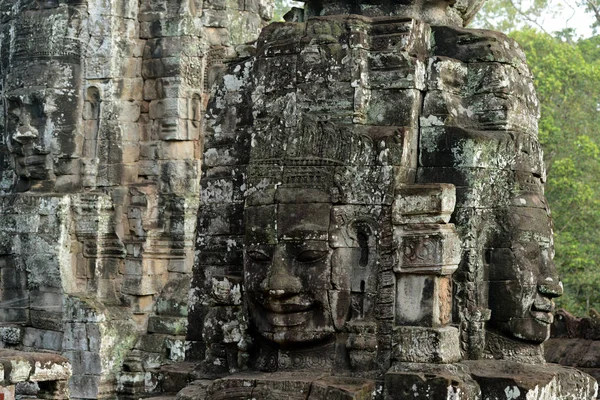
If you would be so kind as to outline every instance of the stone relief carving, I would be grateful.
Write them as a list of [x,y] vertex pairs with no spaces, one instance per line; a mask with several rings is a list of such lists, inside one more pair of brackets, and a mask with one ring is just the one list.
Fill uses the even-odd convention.
[[[270,16],[269,5],[253,0],[225,5],[220,2],[122,1],[0,0],[0,104],[0,257],[15,260],[1,272],[0,328],[19,331],[19,340],[0,341],[0,346],[18,350],[61,352],[74,366],[70,384],[72,398],[94,398],[146,394],[160,387],[165,379],[160,366],[184,360],[186,353],[203,355],[205,344],[188,329],[188,294],[191,284],[200,176],[200,125],[209,95],[204,80],[209,62],[217,69],[236,54],[235,47],[255,38]],[[243,335],[227,315],[224,341],[236,348],[236,357],[242,361],[244,345],[238,337]],[[237,20],[244,32],[232,32],[228,21]]]
[[39,192],[58,191],[69,191],[78,186],[77,177],[80,172],[79,157],[81,153],[81,142],[82,128],[80,118],[82,108],[79,93],[82,83],[83,55],[85,46],[81,36],[82,24],[81,10],[77,7],[59,7],[53,4],[45,4],[31,10],[22,8],[7,39],[11,41],[10,51],[5,62],[11,67],[5,68],[7,75],[4,89],[5,127],[5,142],[12,157],[11,163],[15,178],[12,185],[17,192],[30,190]]
[[[481,1],[432,1],[377,4],[322,1],[308,3],[302,11],[293,11],[288,23],[270,24],[258,38],[256,55],[249,55],[230,66],[209,105],[204,127],[204,198],[199,217],[202,221],[218,209],[230,225],[198,232],[200,254],[217,250],[211,243],[227,236],[231,258],[217,268],[198,258],[198,291],[210,290],[208,278],[240,281],[243,309],[231,303],[222,307],[238,311],[247,327],[248,365],[228,365],[228,358],[213,351],[202,367],[221,376],[247,368],[251,372],[225,377],[209,386],[207,398],[218,398],[211,387],[222,387],[218,399],[237,395],[239,379],[247,379],[253,395],[266,386],[275,390],[271,379],[303,379],[310,388],[317,387],[315,372],[349,377],[375,388],[369,398],[391,399],[414,395],[467,398],[501,393],[502,378],[487,386],[482,379],[493,368],[521,371],[544,362],[540,344],[549,337],[554,298],[563,293],[553,262],[552,224],[543,192],[545,173],[537,135],[538,105],[522,51],[508,37],[492,32],[463,29],[481,5]],[[594,397],[594,381],[577,373],[558,384],[557,393],[581,390]],[[360,389],[347,388],[344,398],[359,398]],[[212,324],[213,307],[206,305],[204,323]],[[219,343],[204,335],[208,348],[218,349]]]
[[517,393],[532,397],[540,387],[556,397],[593,398],[598,390],[589,375],[544,363],[541,344],[549,337],[554,298],[563,292],[553,264],[552,226],[543,190],[545,171],[537,134],[538,104],[521,49],[501,33],[463,29],[481,6],[482,0],[426,0],[387,2],[312,1],[288,15],[290,22],[269,24],[254,46],[245,44],[269,18],[270,4],[248,0],[232,6],[219,1],[67,2],[45,1],[0,2],[2,132],[0,143],[0,338],[5,348],[62,352],[74,366],[70,385],[73,398],[99,398],[116,394],[136,396],[173,385],[161,365],[184,360],[202,360],[193,376],[203,378],[199,398],[300,398],[389,399],[413,397],[478,399]]
[[261,140],[263,135],[270,135],[278,129],[277,125],[254,133],[255,144],[250,160],[249,186],[244,213],[246,228],[244,239],[244,285],[251,324],[261,337],[283,348],[305,344],[319,349],[311,353],[280,352],[276,365],[280,368],[331,368],[337,363],[335,353],[345,346],[346,337],[339,334],[347,331],[346,324],[358,320],[365,321],[372,312],[377,291],[377,277],[380,206],[342,205],[350,197],[345,193],[348,189],[339,170],[355,163],[367,170],[375,157],[372,140],[366,136],[358,135],[327,122],[317,122],[305,115],[297,128],[285,129],[280,142]]

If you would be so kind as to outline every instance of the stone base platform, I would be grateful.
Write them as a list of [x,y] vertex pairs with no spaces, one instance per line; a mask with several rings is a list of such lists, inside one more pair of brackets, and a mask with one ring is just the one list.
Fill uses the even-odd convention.
[[528,364],[499,360],[477,360],[444,365],[407,363],[397,365],[385,374],[385,390],[383,399],[390,400],[413,398],[466,400],[487,400],[504,399],[517,400],[554,400],[558,399],[581,400],[595,400],[598,393],[598,385],[595,379],[578,369],[552,364]]
[[593,400],[597,398],[598,384],[592,377],[576,369],[552,364],[527,364],[498,360],[480,360],[446,364],[402,363],[391,368],[385,375],[383,381],[372,379],[321,374],[280,372],[272,373],[241,373],[215,380],[197,380],[179,392],[177,399],[194,400],[251,400],[291,399],[304,400],[388,400],[421,399],[484,400],[506,399],[515,400]]

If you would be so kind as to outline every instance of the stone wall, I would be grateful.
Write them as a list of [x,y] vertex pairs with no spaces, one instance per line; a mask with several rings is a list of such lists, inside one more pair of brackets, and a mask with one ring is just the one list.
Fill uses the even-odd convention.
[[[255,192],[286,186],[286,156],[297,161],[298,155],[287,156],[286,147],[302,147],[309,136],[324,147],[311,153],[337,152],[339,141],[376,143],[374,150],[365,145],[364,154],[378,153],[375,162],[368,159],[335,170],[333,182],[293,183],[298,186],[330,185],[340,192],[330,203],[387,208],[394,203],[394,226],[406,205],[404,188],[414,184],[451,183],[456,187],[456,209],[450,211],[461,240],[439,229],[441,256],[426,261],[444,272],[426,279],[422,270],[399,267],[409,263],[402,247],[414,234],[396,226],[393,238],[385,228],[375,229],[379,255],[376,268],[365,275],[373,277],[374,287],[365,289],[375,319],[368,332],[389,332],[393,326],[411,325],[441,327],[452,321],[460,330],[460,352],[464,359],[480,359],[486,351],[489,357],[513,357],[526,362],[539,362],[544,358],[539,346],[549,335],[549,323],[535,322],[530,312],[540,311],[543,318],[550,318],[551,298],[562,293],[554,266],[551,222],[543,192],[545,172],[537,136],[538,103],[523,53],[516,43],[500,33],[426,24],[419,20],[348,15],[336,9],[329,15],[309,18],[304,22],[275,23],[262,30],[255,56],[239,59],[229,70],[208,109],[204,133],[205,148],[197,246],[200,254],[194,279],[198,327],[208,341],[206,363],[217,369],[238,369],[235,354],[244,354],[246,325],[240,293],[246,283],[242,272],[244,231],[250,222],[259,228],[265,221],[244,220],[244,209]],[[425,300],[444,303],[444,315],[421,319],[406,319],[404,314],[415,311]],[[380,333],[376,348],[382,364],[390,363],[391,340]],[[319,129],[346,132],[321,141]],[[429,285],[440,289],[439,298],[418,290]],[[320,176],[313,155],[305,163],[315,170],[306,175]],[[374,218],[385,227],[386,211]],[[300,201],[310,204],[311,196],[299,194]],[[251,159],[263,159],[260,166],[249,165]],[[230,339],[228,328],[240,334]],[[433,237],[432,231],[421,237]]]
[[125,394],[147,393],[160,387],[156,367],[202,351],[202,347],[186,339],[189,295],[199,194],[200,156],[202,152],[200,125],[211,84],[226,61],[236,55],[236,47],[254,39],[271,14],[271,3],[260,1],[158,1],[96,0],[72,2],[52,1],[0,1],[0,67],[2,75],[0,154],[0,315],[2,347],[29,350],[45,350],[64,354],[73,364],[72,398],[99,398],[113,395],[116,389]]
[[574,367],[583,371],[594,377],[596,380],[600,379],[600,314],[594,309],[590,309],[590,316],[582,318],[576,317],[565,310],[561,309],[556,313],[555,320],[553,324],[552,336],[545,346],[545,355],[548,362]]

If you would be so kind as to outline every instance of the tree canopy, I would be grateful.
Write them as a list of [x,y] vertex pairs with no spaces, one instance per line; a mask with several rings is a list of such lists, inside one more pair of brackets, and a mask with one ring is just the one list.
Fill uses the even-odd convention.
[[[581,23],[578,19],[586,12],[591,19],[594,27],[598,27],[600,19],[600,0],[487,0],[482,9],[476,17],[473,26],[488,29],[500,30],[506,33],[526,28],[534,28],[549,34],[554,34],[553,30],[564,31],[572,30],[576,27],[581,28]],[[548,23],[553,19],[562,21],[562,26],[557,29],[552,29]]]

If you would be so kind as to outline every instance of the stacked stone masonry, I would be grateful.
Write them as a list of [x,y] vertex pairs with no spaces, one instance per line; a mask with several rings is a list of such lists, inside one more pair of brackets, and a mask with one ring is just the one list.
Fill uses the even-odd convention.
[[183,360],[187,353],[199,352],[196,342],[186,339],[189,296],[199,195],[200,160],[202,152],[200,126],[212,82],[239,46],[255,39],[270,17],[272,4],[258,0],[236,1],[124,1],[0,1],[0,57],[2,104],[0,147],[0,318],[3,348],[31,351],[48,351],[64,355],[74,367],[69,389],[71,398],[106,398],[119,393],[132,396],[161,389],[159,366]]
[[[267,25],[273,4],[259,0],[130,1],[126,0],[0,0],[1,133],[0,138],[0,341],[5,393],[81,399],[146,397],[154,393],[179,391],[179,399],[398,399],[418,397],[464,399],[595,399],[598,388],[594,378],[574,369],[545,364],[542,343],[549,338],[554,298],[563,293],[553,262],[552,226],[543,190],[545,171],[537,134],[538,103],[522,49],[503,34],[463,28],[482,5],[482,0],[404,0],[378,4],[339,0],[315,0],[285,15],[288,21]],[[29,375],[9,375],[23,359]]]
[[[268,387],[267,393],[283,393],[296,398],[361,398],[386,399],[415,398],[595,398],[598,388],[592,377],[568,368],[545,365],[541,343],[549,338],[554,298],[563,293],[553,262],[552,226],[543,190],[545,171],[537,134],[538,104],[524,54],[515,42],[500,33],[462,28],[481,2],[405,2],[377,5],[322,1],[309,3],[287,15],[289,22],[269,24],[259,36],[256,52],[231,65],[209,105],[204,126],[204,157],[197,241],[199,256],[194,271],[195,319],[206,347],[203,374],[222,378],[206,385],[202,398],[253,398]],[[320,379],[327,381],[325,391],[314,390]],[[343,394],[336,392],[341,381],[345,382]]]

